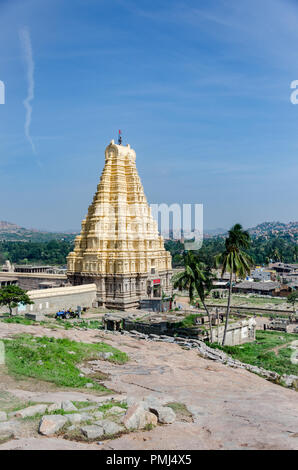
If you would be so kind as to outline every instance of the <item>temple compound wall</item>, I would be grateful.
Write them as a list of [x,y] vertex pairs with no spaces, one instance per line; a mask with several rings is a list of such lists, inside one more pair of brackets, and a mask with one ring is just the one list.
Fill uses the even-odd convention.
[[116,145],[113,140],[105,150],[105,164],[98,187],[88,211],[86,218],[82,223],[82,229],[80,235],[76,237],[74,251],[68,255],[67,276],[73,286],[92,283],[96,284],[98,306],[105,306],[109,308],[126,309],[139,306],[140,299],[144,298],[161,297],[163,292],[169,296],[172,291],[171,279],[172,275],[171,254],[165,250],[163,239],[158,232],[157,222],[153,218],[135,165],[136,153],[128,146]]
[[22,314],[29,313],[35,313],[48,314],[55,313],[63,308],[67,309],[70,308],[75,309],[79,306],[84,307],[93,307],[97,296],[95,284],[89,284],[89,285],[54,288],[28,291],[27,293],[34,304],[25,306],[18,307],[14,313]]

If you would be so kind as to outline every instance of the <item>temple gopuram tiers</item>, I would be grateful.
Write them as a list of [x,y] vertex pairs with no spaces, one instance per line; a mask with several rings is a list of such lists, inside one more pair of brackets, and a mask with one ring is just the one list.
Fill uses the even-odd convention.
[[67,276],[73,285],[95,283],[97,287],[97,305],[111,308],[124,309],[137,307],[140,300],[153,297],[160,297],[164,293],[170,296],[172,289],[171,284],[172,270],[170,253],[165,250],[163,240],[158,231],[157,223],[153,218],[136,167],[136,153],[130,146],[116,145],[112,139],[105,151],[105,165],[92,203],[89,207],[86,219],[82,221],[82,227],[80,235],[76,237],[74,251],[69,254],[67,260],[68,267]]

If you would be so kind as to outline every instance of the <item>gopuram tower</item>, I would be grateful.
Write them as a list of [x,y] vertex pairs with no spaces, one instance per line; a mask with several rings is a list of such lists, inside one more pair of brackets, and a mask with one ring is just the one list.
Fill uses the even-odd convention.
[[76,237],[74,251],[67,256],[67,275],[70,281],[74,286],[94,282],[97,286],[97,300],[98,306],[120,309],[126,309],[138,306],[140,299],[155,297],[161,297],[162,293],[171,294],[172,290],[171,284],[172,270],[170,253],[165,250],[163,240],[158,231],[157,223],[153,218],[136,167],[136,152],[128,146],[116,145],[112,139],[105,151],[105,165],[92,203],[89,207],[87,216],[82,222],[82,227],[80,235]]

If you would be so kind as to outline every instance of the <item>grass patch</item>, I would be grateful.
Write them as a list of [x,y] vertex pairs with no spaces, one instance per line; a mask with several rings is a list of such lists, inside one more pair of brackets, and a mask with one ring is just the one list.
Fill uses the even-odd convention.
[[[197,326],[195,322],[196,318],[197,318],[203,315],[197,314],[190,314],[186,316],[185,316],[183,320],[180,322],[175,323],[175,328],[191,328]],[[201,328],[201,325],[200,326]]]
[[125,403],[112,401],[112,402],[107,403],[103,404],[98,407],[98,411],[100,411],[104,413],[110,410],[112,407],[117,406],[123,408],[125,411],[128,407],[129,406]]
[[72,402],[77,409],[79,410],[83,408],[94,406],[95,409],[98,405],[98,403],[97,402],[89,401],[72,401]]
[[98,320],[92,320],[70,321],[61,319],[57,319],[56,321],[56,325],[58,324],[67,330],[73,328],[78,328],[97,329],[101,329],[102,327],[102,322]]
[[[209,344],[210,347],[217,349],[221,349],[234,358],[239,360],[242,362],[270,370],[279,374],[298,375],[298,364],[292,364],[290,360],[293,350],[289,347],[292,341],[297,340],[297,335],[275,331],[256,331],[256,342],[248,343],[236,346],[222,346],[215,344]],[[289,345],[286,347],[282,348],[275,352],[272,349],[283,345]]]
[[7,433],[2,435],[1,437],[0,435],[0,445],[5,443],[13,439],[14,439],[14,435],[13,432],[7,432]]
[[28,325],[36,324],[38,323],[34,321],[20,316],[12,316],[14,317],[10,317],[2,318],[1,321],[5,323],[14,323]]
[[33,406],[39,404],[38,402],[30,401],[25,402],[18,399],[14,396],[10,396],[6,399],[0,399],[0,411],[4,411],[8,413],[12,413],[21,410],[30,406]]
[[8,372],[17,376],[22,376],[33,377],[38,379],[55,383],[58,386],[77,388],[85,387],[86,383],[93,383],[93,390],[108,391],[105,387],[95,382],[92,378],[84,377],[80,377],[80,372],[76,365],[84,361],[97,359],[99,352],[113,352],[113,356],[109,359],[114,362],[123,363],[128,360],[128,356],[124,353],[104,343],[90,344],[76,342],[68,339],[58,339],[46,337],[37,338],[27,334],[23,334],[14,338],[12,341],[4,340],[6,353],[6,364],[8,368]]
[[169,402],[171,403],[168,403],[164,406],[170,407],[175,413],[178,421],[179,420],[180,421],[193,422],[192,414],[187,408],[185,404],[178,402]]
[[147,423],[145,426],[144,430],[147,431],[151,431],[154,427],[155,426],[151,423]]

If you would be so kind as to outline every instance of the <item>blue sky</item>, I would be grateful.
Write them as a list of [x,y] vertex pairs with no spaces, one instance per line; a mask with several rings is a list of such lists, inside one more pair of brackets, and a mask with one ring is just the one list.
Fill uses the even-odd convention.
[[[239,221],[247,228],[263,221],[276,220],[286,222],[297,219],[298,129],[298,106],[290,102],[290,83],[298,78],[298,2],[287,0],[180,0],[20,0],[0,0],[0,78],[6,85],[6,104],[0,106],[0,220],[7,220],[23,226],[52,230],[78,229],[94,194],[104,163],[104,149],[112,138],[116,139],[118,128],[123,130],[125,144],[130,143],[137,153],[137,165],[149,203],[204,203],[204,224],[206,228],[227,227]],[[34,90],[31,121],[28,128],[34,148],[25,134],[26,111],[23,103],[28,94],[28,50],[21,32],[25,30],[31,44]]]

